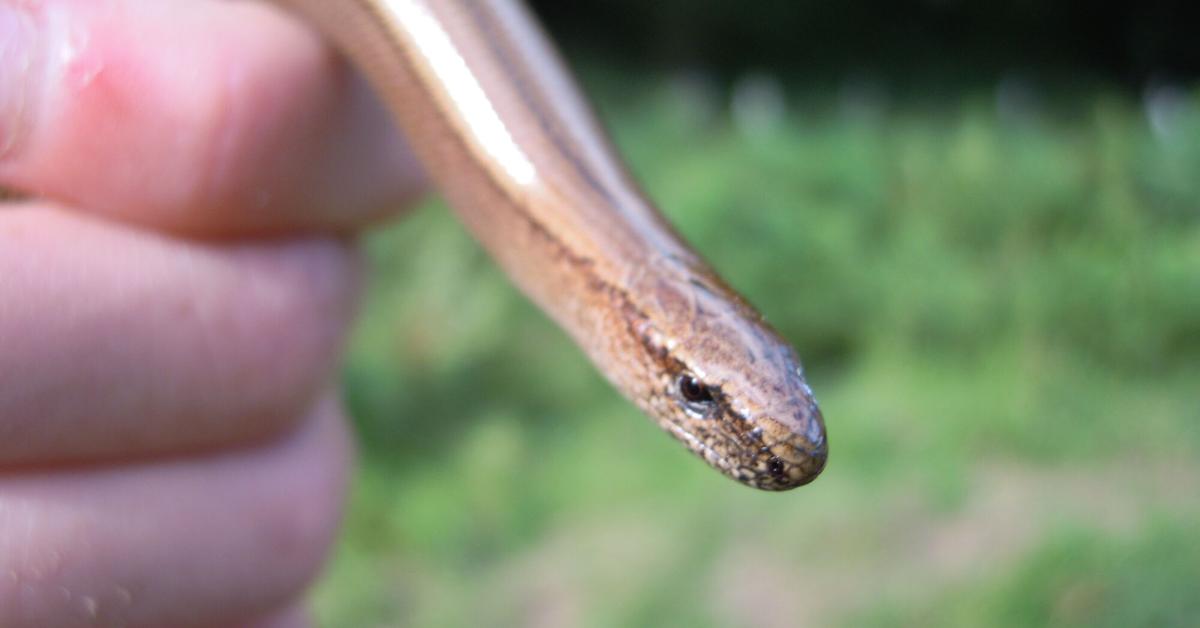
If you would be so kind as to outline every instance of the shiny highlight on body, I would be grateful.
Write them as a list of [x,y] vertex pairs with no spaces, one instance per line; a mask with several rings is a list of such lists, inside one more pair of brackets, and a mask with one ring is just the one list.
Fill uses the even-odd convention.
[[811,482],[824,467],[828,450],[823,419],[792,348],[677,235],[628,174],[552,46],[523,6],[515,0],[272,0],[299,12],[335,41],[366,76],[394,114],[397,123],[460,219],[523,291],[569,333],[611,383],[674,437],[730,478],[763,490],[785,490]]

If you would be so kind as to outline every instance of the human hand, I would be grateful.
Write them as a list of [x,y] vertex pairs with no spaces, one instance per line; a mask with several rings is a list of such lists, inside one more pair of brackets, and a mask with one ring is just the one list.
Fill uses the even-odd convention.
[[0,626],[126,626],[305,625],[301,597],[323,562],[337,526],[352,448],[334,383],[336,359],[353,309],[357,277],[351,234],[414,197],[422,188],[420,173],[383,112],[313,33],[291,18],[257,3],[147,0],[0,0],[0,184],[32,199],[0,203]]

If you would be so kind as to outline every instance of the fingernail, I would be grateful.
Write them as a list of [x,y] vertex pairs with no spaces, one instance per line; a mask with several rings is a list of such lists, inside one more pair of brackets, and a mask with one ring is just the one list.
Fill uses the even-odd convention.
[[0,160],[12,153],[29,130],[30,118],[33,107],[32,99],[38,48],[35,33],[34,18],[30,11],[6,2],[0,5]]

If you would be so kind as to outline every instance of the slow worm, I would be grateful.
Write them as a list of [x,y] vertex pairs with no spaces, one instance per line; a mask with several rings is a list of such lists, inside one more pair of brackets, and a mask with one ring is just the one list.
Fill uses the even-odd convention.
[[823,419],[792,348],[679,237],[627,173],[550,42],[518,0],[272,0],[299,13],[332,40],[355,63],[393,113],[396,121],[456,214],[521,289],[570,334],[610,382],[677,439],[727,476],[760,489],[784,490],[811,482],[826,464],[827,444]]

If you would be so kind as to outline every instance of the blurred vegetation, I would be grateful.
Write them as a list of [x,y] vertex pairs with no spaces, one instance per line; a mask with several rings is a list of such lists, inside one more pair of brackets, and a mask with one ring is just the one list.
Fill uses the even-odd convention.
[[1191,626],[1200,618],[1200,598],[1195,595],[1196,582],[1200,582],[1200,549],[1195,530],[1174,526],[1152,525],[1135,540],[1115,542],[1087,531],[1057,533],[1009,573],[964,587],[952,587],[917,609],[875,611],[874,617],[855,620],[854,626],[994,626],[998,627],[1051,625],[1102,628],[1124,628],[1130,626]]
[[334,565],[317,590],[317,614],[327,626],[961,626],[1195,626],[1200,619],[1200,377],[1200,93],[1176,88],[1139,100],[1106,88],[1066,95],[1018,82],[936,98],[890,98],[882,85],[850,82],[836,89],[782,88],[766,76],[739,82],[731,93],[719,82],[687,74],[635,81],[597,69],[587,76],[621,148],[653,197],[697,246],[799,349],[826,414],[831,443],[830,465],[817,483],[789,494],[761,494],[724,480],[684,451],[609,389],[561,333],[517,293],[436,201],[367,240],[373,280],[344,374],[348,401],[358,423],[363,461]]

